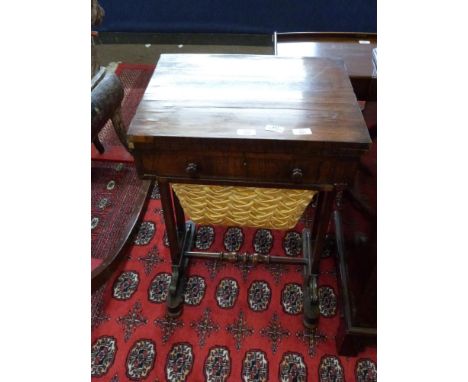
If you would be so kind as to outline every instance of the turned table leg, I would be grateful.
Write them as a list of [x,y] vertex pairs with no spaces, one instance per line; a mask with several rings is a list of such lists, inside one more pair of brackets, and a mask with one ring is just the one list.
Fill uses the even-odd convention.
[[183,269],[181,269],[181,250],[178,238],[175,217],[171,198],[172,190],[168,181],[164,179],[159,179],[158,181],[161,198],[161,202],[164,213],[164,217],[172,265],[172,277],[167,300],[168,313],[171,315],[178,316],[182,313],[183,299]]
[[[182,314],[184,299],[183,294],[186,278],[185,272],[188,266],[189,258],[184,256],[184,253],[191,250],[195,234],[195,224],[191,222],[184,223],[183,218],[183,211],[167,179],[158,178],[158,181],[161,198],[161,202],[164,213],[164,217],[172,264],[172,274],[167,301],[167,309],[170,316],[177,317]],[[175,211],[173,206],[174,199]]]
[[312,232],[308,229],[304,229],[303,234],[303,249],[304,257],[309,260],[305,269],[304,278],[304,325],[308,328],[315,328],[318,322],[319,316],[318,280],[320,257],[325,245],[325,240],[331,215],[333,204],[333,198],[334,192],[326,191],[328,192],[321,192],[318,196],[318,201],[313,223]]
[[185,232],[185,215],[182,207],[180,203],[179,199],[175,193],[172,193],[174,205],[176,221],[176,224],[178,233],[179,241],[182,240],[183,236]]

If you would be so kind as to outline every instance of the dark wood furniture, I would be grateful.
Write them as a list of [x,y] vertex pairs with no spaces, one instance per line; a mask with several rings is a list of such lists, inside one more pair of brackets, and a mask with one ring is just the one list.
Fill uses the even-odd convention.
[[[181,314],[183,303],[182,291],[189,260],[194,257],[213,258],[236,261],[296,263],[304,265],[304,324],[308,327],[315,327],[319,315],[317,285],[319,260],[329,222],[335,192],[348,186],[353,180],[360,156],[369,149],[371,141],[347,74],[341,62],[320,58],[298,58],[244,55],[201,55],[162,55],[128,131],[129,146],[134,157],[139,175],[147,179],[158,179],[170,247],[173,273],[168,299],[168,312],[173,315]],[[319,190],[315,222],[312,228],[303,231],[303,258],[288,258],[255,254],[191,252],[195,224],[186,221],[179,200],[170,187],[170,183],[186,183],[305,189]],[[270,131],[267,126],[281,127],[283,131]]]
[[304,56],[334,58],[343,60],[355,92],[358,99],[365,101],[376,101],[377,93],[377,69],[373,62],[373,50],[377,48],[377,34],[365,33],[344,33],[302,32],[292,33],[275,33],[273,37],[275,50],[275,54],[279,56]]
[[115,271],[123,258],[126,251],[132,240],[131,240],[146,208],[149,194],[153,182],[150,180],[143,180],[139,186],[134,188],[137,195],[135,201],[131,206],[131,211],[126,210],[121,213],[119,230],[120,234],[114,242],[112,247],[107,255],[103,260],[96,268],[92,269],[91,276],[91,287],[93,292],[99,288]]
[[340,355],[354,356],[367,345],[375,345],[377,340],[377,248],[376,215],[368,215],[371,222],[371,229],[368,233],[344,231],[352,231],[341,210],[335,210],[333,222],[334,222],[336,239],[336,251],[342,308],[342,316],[336,339],[337,350]]
[[[346,190],[337,204],[333,221],[335,236],[334,240],[339,282],[339,293],[342,306],[340,324],[336,338],[337,349],[339,354],[353,357],[367,345],[375,345],[377,341],[377,162],[377,141],[373,141],[373,146],[369,152],[361,158],[362,162],[358,169],[353,186]],[[367,120],[368,126],[373,120]]]

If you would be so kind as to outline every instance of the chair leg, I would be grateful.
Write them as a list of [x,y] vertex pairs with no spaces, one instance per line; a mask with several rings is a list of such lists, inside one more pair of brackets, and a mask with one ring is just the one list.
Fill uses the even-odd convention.
[[100,143],[99,137],[96,137],[93,141],[94,144],[99,153],[102,154],[104,153],[105,149],[101,142]]

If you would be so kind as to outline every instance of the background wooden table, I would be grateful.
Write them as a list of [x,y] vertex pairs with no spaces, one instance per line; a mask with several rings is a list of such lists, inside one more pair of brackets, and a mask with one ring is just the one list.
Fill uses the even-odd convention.
[[275,54],[279,56],[286,56],[297,57],[304,56],[313,57],[334,58],[343,60],[355,92],[358,99],[365,101],[376,101],[377,93],[377,69],[373,59],[373,50],[377,48],[377,34],[364,33],[346,33],[301,32],[297,33],[275,33],[273,37],[275,50]]

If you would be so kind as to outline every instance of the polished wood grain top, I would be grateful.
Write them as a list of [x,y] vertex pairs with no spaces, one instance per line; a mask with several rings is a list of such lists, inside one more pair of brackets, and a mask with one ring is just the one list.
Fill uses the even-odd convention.
[[352,77],[377,77],[377,72],[372,60],[372,50],[377,47],[377,39],[376,35],[362,35],[339,33],[279,33],[275,35],[275,51],[278,56],[285,56],[296,57],[300,56],[321,57],[340,59],[344,61],[347,72]]
[[348,76],[341,61],[319,58],[307,58],[243,55],[168,54],[161,56],[151,80],[129,128],[128,139],[134,143],[148,143],[167,138],[192,138],[196,140],[252,140],[314,143],[329,142],[362,148],[368,147],[371,141]]

